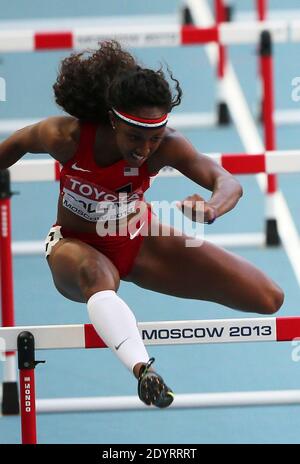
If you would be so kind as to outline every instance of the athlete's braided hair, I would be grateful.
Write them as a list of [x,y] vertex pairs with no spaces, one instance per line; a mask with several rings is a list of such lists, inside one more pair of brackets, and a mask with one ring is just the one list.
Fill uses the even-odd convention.
[[72,54],[61,62],[59,73],[56,82],[53,86],[56,103],[71,115],[79,119],[98,122],[109,123],[108,110],[113,107],[125,111],[130,111],[141,106],[156,106],[164,108],[166,112],[170,112],[174,106],[180,105],[182,93],[179,83],[168,68],[169,77],[175,82],[175,91],[172,90],[161,68],[156,71],[141,67],[130,53],[124,50],[116,40],[102,42],[96,51],[86,51]]

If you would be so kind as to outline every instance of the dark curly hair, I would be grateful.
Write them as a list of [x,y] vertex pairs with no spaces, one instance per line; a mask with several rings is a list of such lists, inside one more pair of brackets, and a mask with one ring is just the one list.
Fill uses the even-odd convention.
[[109,123],[108,110],[114,108],[125,111],[130,111],[141,106],[158,106],[164,108],[166,112],[170,112],[173,108],[181,103],[182,91],[178,82],[173,76],[171,71],[167,68],[170,77],[175,84],[175,91],[172,90],[161,68],[156,71],[141,67],[130,53],[123,49],[117,41],[112,40],[99,43],[99,49],[95,51],[85,51],[72,54],[61,62],[59,73],[56,81],[53,86],[56,102],[64,111],[78,119],[97,122]]

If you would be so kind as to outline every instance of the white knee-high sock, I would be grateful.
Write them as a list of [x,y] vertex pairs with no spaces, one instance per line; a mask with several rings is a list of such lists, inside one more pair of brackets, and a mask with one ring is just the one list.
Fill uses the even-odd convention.
[[96,331],[106,344],[118,357],[128,369],[132,370],[137,363],[146,363],[150,360],[137,327],[137,323],[134,315],[126,303],[112,290],[105,290],[96,293],[90,297],[87,303],[89,317]]

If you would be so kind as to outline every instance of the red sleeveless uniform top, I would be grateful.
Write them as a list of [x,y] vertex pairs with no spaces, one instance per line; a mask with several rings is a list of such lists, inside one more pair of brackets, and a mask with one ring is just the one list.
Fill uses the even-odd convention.
[[82,218],[90,222],[105,221],[111,219],[120,219],[130,214],[134,211],[134,205],[137,200],[142,201],[144,198],[144,192],[150,187],[150,178],[157,173],[150,174],[146,162],[140,167],[131,167],[127,165],[126,161],[122,159],[115,163],[107,167],[101,167],[97,165],[94,159],[94,147],[96,135],[97,125],[92,123],[81,123],[81,127],[79,144],[74,157],[64,164],[60,174],[60,194],[63,198],[63,206]]

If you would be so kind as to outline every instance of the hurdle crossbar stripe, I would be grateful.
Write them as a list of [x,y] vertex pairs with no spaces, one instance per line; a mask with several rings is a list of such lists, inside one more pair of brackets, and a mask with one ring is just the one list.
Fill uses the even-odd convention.
[[[300,172],[300,150],[286,150],[284,151],[268,151],[264,153],[253,154],[237,153],[216,154],[218,153],[206,154],[217,162],[230,172],[234,174],[256,174],[261,173],[274,174]],[[60,166],[58,162],[52,159],[44,159],[42,160],[22,160],[9,168],[12,182],[54,181],[59,180]],[[164,167],[159,174],[160,177],[169,177],[180,176],[181,173],[170,167]]]
[[[256,391],[234,392],[203,393],[181,394],[175,394],[174,402],[168,409],[177,409],[227,407],[262,406],[287,405],[300,405],[300,390],[280,390],[278,391]],[[160,410],[154,407],[150,407],[144,404],[135,396],[116,396],[114,397],[93,397],[69,398],[36,399],[36,410],[38,414],[47,413],[91,412],[120,411],[140,410],[155,411]]]
[[[272,317],[268,318],[253,318],[237,319],[203,320],[169,321],[143,322],[139,323],[138,327],[145,345],[166,345],[189,344],[247,342],[270,341],[290,341],[300,336],[300,317],[285,317],[279,318]],[[10,327],[0,328],[1,347],[6,350],[17,350],[17,335],[24,331],[28,331],[34,335],[36,349],[59,349],[82,348],[106,348],[105,344],[97,334],[91,324],[79,324],[77,325],[58,325],[23,327]]]
[[218,26],[198,27],[190,25],[184,26],[177,24],[157,24],[153,23],[145,24],[130,24],[111,26],[75,27],[70,30],[35,30],[27,28],[13,29],[4,29],[0,31],[0,52],[29,52],[41,50],[78,49],[97,48],[99,41],[115,39],[125,44],[129,47],[150,47],[201,44],[220,41],[223,45],[257,43],[261,30],[269,30],[272,34],[273,40],[277,42],[284,42],[288,41],[290,33],[295,41],[299,39],[296,29],[299,24],[293,22],[277,20],[277,21],[223,23]]

